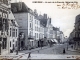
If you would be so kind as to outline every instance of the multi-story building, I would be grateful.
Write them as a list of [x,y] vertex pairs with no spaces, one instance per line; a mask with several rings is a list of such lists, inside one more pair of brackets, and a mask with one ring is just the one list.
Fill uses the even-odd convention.
[[56,39],[57,33],[55,26],[54,28],[53,26],[53,39]]
[[34,40],[35,46],[33,47],[38,47],[39,36],[40,32],[40,20],[38,18],[38,14],[36,8],[34,11],[34,23],[33,21],[34,25],[33,28],[34,26],[34,33],[33,33],[35,37],[35,42]]
[[41,23],[40,26],[40,31],[39,38],[42,39],[44,38],[44,27]]
[[60,42],[60,32],[59,28],[55,28],[58,30],[56,30],[57,34],[56,38],[59,44]]
[[[12,10],[12,11],[14,14],[15,18],[19,25],[19,33],[24,33],[23,35],[25,36],[24,39],[20,39],[20,43],[18,44],[20,44],[19,48],[20,47],[19,49],[28,48],[30,48],[34,39],[33,32],[33,24],[34,26],[33,22],[34,16],[33,11],[29,8],[27,6],[24,2],[15,2],[17,3],[13,3],[11,4]],[[20,35],[21,35],[22,34],[20,34]]]
[[60,31],[60,42],[64,42],[64,35],[62,31]]
[[10,0],[0,0],[0,54],[5,54],[9,53],[9,46],[8,33],[8,26],[9,28],[8,23],[8,19],[9,21],[8,16],[10,12]]
[[19,38],[18,34],[19,36],[18,31],[19,33],[18,27],[19,27],[16,21],[12,12],[10,11],[9,15],[8,16],[8,20],[9,18],[8,23],[8,28],[9,26],[8,31],[9,36],[8,34],[9,46],[9,50],[11,53],[11,50],[15,50],[15,47],[18,47],[17,43],[18,45],[18,36]]
[[55,27],[53,27],[53,38],[57,40],[57,41],[59,44],[61,40],[60,37],[60,32],[59,28]]
[[74,28],[75,37],[73,37],[75,48],[76,49],[80,48],[80,14],[76,16],[75,23],[75,30]]
[[44,16],[40,15],[38,17],[41,23],[44,27],[44,37],[49,38],[50,36],[49,37],[50,31],[50,29],[51,19],[47,17],[47,14],[42,15]]
[[69,41],[69,44],[75,43],[74,42],[73,38],[75,37],[75,29],[72,29],[74,30],[70,33],[68,41]]
[[50,30],[49,33],[49,38],[52,39],[53,39],[53,25],[52,24],[48,25],[50,26],[49,29]]

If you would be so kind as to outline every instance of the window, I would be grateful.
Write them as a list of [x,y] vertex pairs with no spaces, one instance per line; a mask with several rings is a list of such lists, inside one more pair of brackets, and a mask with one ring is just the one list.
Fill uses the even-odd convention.
[[38,32],[37,34],[37,39],[38,37]]
[[12,31],[11,33],[11,27],[10,30],[10,37],[11,35]]
[[17,36],[17,28],[16,30],[16,38]]
[[7,45],[7,38],[3,38],[2,47],[4,49],[6,49]]
[[11,40],[10,42],[10,48],[11,46]]
[[30,15],[30,19],[31,21],[31,17]]
[[14,43],[13,45],[13,51],[14,49]]
[[13,37],[15,37],[15,29],[13,29],[12,34]]
[[35,23],[36,25],[36,21],[35,19]]
[[38,28],[37,26],[37,30],[38,32]]
[[29,34],[31,37],[31,30]]
[[35,32],[36,30],[36,25],[35,27]]
[[30,29],[31,27],[31,22],[30,24]]
[[32,15],[32,19],[33,21],[33,17]]
[[32,37],[32,33],[31,31],[31,35]]
[[79,28],[77,29],[80,29],[80,25]]
[[39,33],[38,36],[37,38],[39,38]]
[[37,30],[38,32],[38,28],[37,26]]
[[38,26],[38,22],[37,20],[37,24]]
[[36,38],[36,32],[35,34],[35,40]]

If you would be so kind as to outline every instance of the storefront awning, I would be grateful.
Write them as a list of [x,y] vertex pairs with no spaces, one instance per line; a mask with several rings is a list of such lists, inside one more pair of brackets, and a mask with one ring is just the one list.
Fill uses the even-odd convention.
[[56,42],[52,39],[51,40],[52,42]]

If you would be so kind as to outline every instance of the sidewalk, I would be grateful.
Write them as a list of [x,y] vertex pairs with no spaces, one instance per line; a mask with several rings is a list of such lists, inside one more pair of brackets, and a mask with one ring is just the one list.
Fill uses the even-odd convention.
[[68,51],[76,52],[80,52],[80,49],[76,49],[78,50],[72,48],[68,48]]
[[27,53],[37,51],[41,50],[46,49],[51,47],[47,46],[44,46],[43,48],[42,46],[42,49],[41,48],[41,47],[33,49],[29,50],[27,50],[19,51],[19,53],[25,52],[26,55]]
[[[13,56],[12,59],[22,59],[20,58],[25,57],[25,54],[27,59],[29,52],[32,52],[37,51],[45,49],[49,48],[49,46],[44,46],[46,47],[42,47],[42,49],[41,48],[41,47],[29,50],[19,51],[17,56],[16,53],[16,52],[8,54],[7,56]],[[25,52],[25,53],[24,54],[24,52]]]
[[[41,48],[41,47],[29,50],[25,50],[21,51],[18,52],[18,55],[27,54],[30,52],[38,51],[41,50],[45,49],[47,49],[49,47],[47,46],[43,47],[42,48],[42,49]],[[10,55],[16,55],[16,52],[12,52],[14,53],[7,54]],[[24,52],[25,52],[25,53],[24,54]]]
[[75,50],[71,48],[68,48],[68,52],[69,51],[75,52],[79,50]]

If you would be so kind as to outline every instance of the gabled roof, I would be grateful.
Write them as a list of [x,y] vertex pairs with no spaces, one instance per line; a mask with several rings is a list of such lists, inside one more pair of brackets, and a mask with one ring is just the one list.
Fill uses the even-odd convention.
[[[8,23],[12,26],[13,25],[14,26],[18,26],[19,27],[18,23],[14,20],[16,19],[15,18],[12,12],[10,10],[9,17],[8,15],[9,20]],[[14,23],[11,22],[11,20],[15,21]]]
[[17,13],[28,12],[33,14],[33,11],[28,7],[27,6],[24,2],[18,2],[16,3],[11,3],[11,9],[13,13]]

